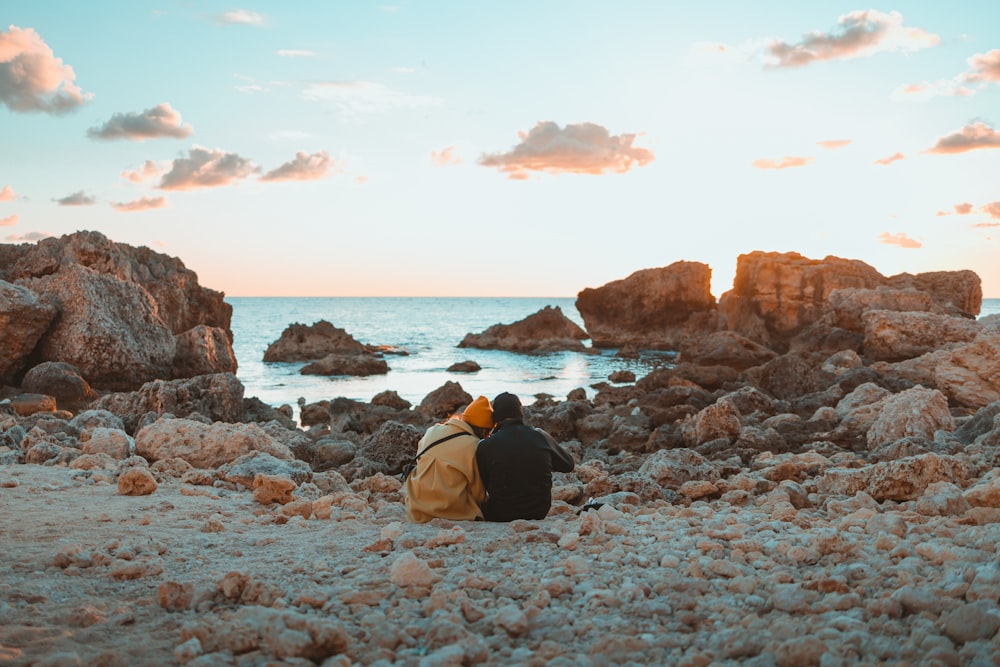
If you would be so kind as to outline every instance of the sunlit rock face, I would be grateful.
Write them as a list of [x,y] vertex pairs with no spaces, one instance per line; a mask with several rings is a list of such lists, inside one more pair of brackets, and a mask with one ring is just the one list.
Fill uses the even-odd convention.
[[651,349],[677,349],[683,340],[694,335],[716,331],[723,328],[714,297],[710,290],[711,270],[709,266],[700,262],[679,261],[665,267],[640,270],[621,280],[614,281],[597,288],[586,288],[578,294],[576,304],[595,347],[612,347],[633,346]]

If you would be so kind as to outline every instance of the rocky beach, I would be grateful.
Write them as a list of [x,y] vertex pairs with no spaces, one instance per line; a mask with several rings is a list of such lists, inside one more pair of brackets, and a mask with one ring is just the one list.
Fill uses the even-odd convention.
[[[693,260],[652,268],[577,295],[583,330],[554,308],[468,336],[455,344],[537,354],[558,350],[677,350],[677,359],[641,377],[619,376],[562,397],[541,395],[525,409],[527,421],[548,431],[575,456],[575,472],[555,475],[552,512],[542,521],[408,523],[398,477],[425,429],[473,400],[461,385],[464,369],[415,405],[388,390],[366,402],[333,396],[292,406],[266,404],[247,393],[237,377],[228,304],[177,259],[83,232],[30,244],[0,247],[0,665],[622,665],[1000,665],[1000,315],[976,319],[983,299],[978,275],[965,270],[886,276],[859,260],[754,251],[739,257],[733,288],[717,299],[709,291],[711,268]],[[315,374],[379,373],[394,350],[358,340],[332,323],[290,323],[269,358],[306,360]]]

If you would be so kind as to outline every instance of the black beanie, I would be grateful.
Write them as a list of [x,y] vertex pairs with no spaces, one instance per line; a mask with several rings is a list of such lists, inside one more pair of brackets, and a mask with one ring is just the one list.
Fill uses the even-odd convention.
[[505,419],[515,418],[521,420],[523,419],[522,405],[519,399],[516,395],[506,392],[504,392],[495,397],[493,401],[493,418],[495,422],[499,422]]

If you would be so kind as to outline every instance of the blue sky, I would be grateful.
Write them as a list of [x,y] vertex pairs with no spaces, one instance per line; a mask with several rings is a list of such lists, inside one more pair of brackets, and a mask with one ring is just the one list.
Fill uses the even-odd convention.
[[738,254],[759,250],[863,259],[885,274],[969,268],[980,274],[987,298],[1000,293],[1000,2],[912,2],[875,7],[839,2],[397,2],[0,2],[0,241],[19,242],[86,229],[179,257],[209,286],[232,295],[501,295],[569,296],[640,270],[687,259],[711,265],[716,296],[731,286]]

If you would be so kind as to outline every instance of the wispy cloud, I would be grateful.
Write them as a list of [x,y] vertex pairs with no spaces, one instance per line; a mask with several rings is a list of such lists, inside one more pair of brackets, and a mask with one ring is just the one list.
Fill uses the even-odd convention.
[[944,137],[940,138],[934,146],[923,152],[935,154],[955,154],[980,149],[1000,148],[1000,135],[989,125],[981,121],[964,126],[961,130]]
[[49,232],[30,232],[23,235],[10,235],[3,239],[7,242],[35,242],[55,236]]
[[9,185],[3,187],[0,191],[0,201],[12,201],[16,199],[17,195],[13,189]]
[[883,232],[878,236],[879,243],[890,245],[895,245],[904,248],[921,248],[923,244],[919,241],[912,238],[901,232],[894,234],[887,232]]
[[765,170],[777,170],[807,166],[814,162],[816,158],[804,156],[786,156],[780,159],[772,159],[764,158],[756,160],[751,164],[754,168]]
[[0,219],[0,226],[13,226],[17,224],[19,220],[19,216],[16,214]]
[[816,62],[851,59],[869,56],[879,52],[910,52],[939,44],[939,37],[922,29],[903,26],[903,16],[898,12],[885,13],[874,10],[852,11],[838,18],[836,27],[828,32],[813,31],[803,36],[800,42],[792,44],[778,40],[770,45],[768,66],[778,68],[799,67]]
[[319,54],[309,50],[297,49],[281,49],[276,51],[277,56],[294,58],[305,57],[314,57]]
[[461,160],[455,153],[455,146],[449,146],[440,151],[432,151],[430,156],[431,164],[436,167],[441,167],[461,164]]
[[836,140],[826,140],[817,142],[817,145],[828,150],[837,150],[846,147],[852,143],[852,140],[848,139],[840,139]]
[[900,152],[893,153],[893,155],[878,159],[874,161],[874,164],[886,166],[896,161],[901,160],[905,158],[904,154]]
[[321,151],[311,154],[301,151],[296,153],[294,159],[264,174],[258,180],[275,182],[286,181],[302,181],[317,180],[325,177],[334,166],[334,162],[326,151]]
[[116,211],[125,212],[132,212],[163,208],[167,206],[167,199],[164,197],[144,197],[128,202],[123,202],[113,203],[112,206]]
[[172,161],[169,171],[162,176],[159,188],[165,190],[187,190],[226,186],[260,172],[260,168],[247,159],[232,153],[197,146],[189,150],[188,158],[179,158]]
[[967,59],[968,70],[949,79],[942,79],[931,82],[924,81],[918,84],[907,84],[896,89],[893,94],[894,99],[913,99],[922,100],[937,96],[963,97],[973,95],[987,87],[991,82],[1000,84],[1000,49],[995,49],[988,52],[974,55]]
[[151,160],[146,160],[142,167],[131,171],[127,170],[119,173],[122,178],[131,182],[138,183],[161,174],[161,169]]
[[10,25],[7,32],[0,32],[0,102],[14,112],[43,112],[56,115],[73,111],[86,103],[93,95],[82,91],[76,84],[74,70],[55,55],[34,29],[23,29]]
[[59,199],[52,199],[61,206],[89,206],[94,204],[96,200],[93,196],[86,195],[84,191],[79,191]]
[[537,123],[530,131],[517,133],[522,141],[507,152],[482,155],[478,161],[481,166],[494,167],[512,179],[526,179],[530,171],[556,173],[601,174],[608,172],[625,174],[635,166],[643,167],[656,158],[651,150],[633,146],[636,134],[611,135],[605,127],[594,123],[569,124],[562,129],[553,121],[543,121]]
[[193,134],[193,128],[188,124],[183,123],[179,112],[172,108],[169,103],[163,103],[139,113],[116,113],[101,126],[91,128],[86,132],[90,138],[105,140],[124,139],[136,141],[159,138],[185,138]]
[[264,24],[264,18],[262,15],[252,11],[241,9],[236,9],[219,14],[215,18],[217,22],[225,24],[235,24],[259,26]]
[[396,108],[416,108],[441,104],[442,100],[436,97],[421,95],[412,95],[394,90],[383,84],[366,81],[339,81],[335,82],[313,82],[304,89],[302,94],[304,98],[311,101],[330,102],[346,117],[377,113],[384,113]]

